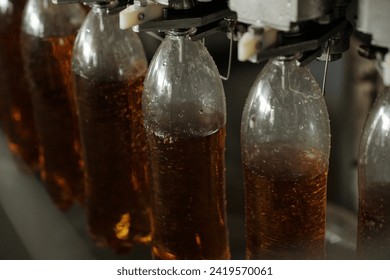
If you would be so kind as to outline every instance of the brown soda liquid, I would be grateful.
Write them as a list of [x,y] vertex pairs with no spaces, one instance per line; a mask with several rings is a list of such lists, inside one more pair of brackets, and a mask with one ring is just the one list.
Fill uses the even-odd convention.
[[61,209],[66,210],[76,201],[83,205],[84,199],[84,178],[78,127],[71,83],[71,55],[75,35],[64,37],[39,38],[23,33],[22,37],[25,66],[29,81],[36,125],[40,142],[40,153],[39,162],[41,170],[41,177],[49,193],[56,204]]
[[225,167],[224,163],[225,141],[225,127],[213,134],[203,137],[192,137],[184,138],[166,137],[147,131],[149,146],[152,175],[152,210],[153,254],[155,259],[230,259],[225,208],[226,204],[225,197]]
[[[390,259],[390,182],[382,183],[378,182],[359,188],[358,226],[357,243],[357,256],[361,259]],[[364,180],[360,176],[359,180]]]
[[84,154],[87,177],[87,215],[90,233],[97,245],[104,246],[108,245],[120,252],[124,251],[132,246],[134,242],[141,243],[150,243],[150,197],[149,175],[147,159],[146,137],[143,125],[141,97],[142,97],[144,76],[128,81],[99,81],[87,79],[75,74],[76,94],[80,120],[80,128]]
[[0,48],[2,67],[1,73],[2,78],[0,88],[1,117],[2,127],[8,136],[8,143],[11,151],[22,159],[28,166],[34,170],[38,169],[38,140],[34,122],[32,107],[27,79],[23,67],[20,39],[20,32],[23,8],[26,0],[12,0],[13,10],[12,15],[5,15],[0,13]]
[[260,146],[256,151],[246,151],[244,166],[246,201],[246,259],[325,259],[325,231],[327,166],[316,151],[302,151],[283,146],[271,145]]

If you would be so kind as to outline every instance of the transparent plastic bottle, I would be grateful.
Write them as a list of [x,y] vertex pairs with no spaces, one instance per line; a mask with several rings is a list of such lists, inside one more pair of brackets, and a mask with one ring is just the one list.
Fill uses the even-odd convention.
[[241,134],[242,153],[245,182],[246,212],[246,259],[325,259],[326,187],[330,148],[330,139],[329,120],[326,105],[319,86],[305,67],[299,67],[294,57],[278,57],[268,63],[255,81],[245,105],[242,119]]
[[53,4],[50,0],[29,0],[26,5],[23,16],[21,41],[25,68],[30,88],[36,126],[40,143],[39,160],[41,172],[41,177],[49,192],[59,209],[68,209],[75,200],[80,203],[84,203],[83,162],[80,155],[80,144],[74,99],[71,83],[71,53],[76,34],[85,17],[85,13],[79,4],[61,6]]
[[360,144],[359,152],[358,171],[358,193],[359,197],[358,212],[357,257],[363,259],[390,259],[390,91],[387,87],[378,97],[370,112],[364,128]]
[[207,50],[199,41],[194,42],[189,39],[190,31],[170,31],[156,53],[148,71],[142,100],[143,104],[144,118],[148,141],[151,165],[152,191],[152,226],[153,254],[156,259],[230,259],[230,252],[228,241],[227,224],[225,206],[225,165],[224,161],[226,112],[224,92],[217,68]]
[[1,127],[8,137],[8,141],[10,149],[14,154],[20,156],[29,167],[36,171],[38,165],[38,142],[35,128],[29,89],[26,76],[23,67],[23,62],[21,53],[20,36],[23,9],[26,1],[24,0],[4,0],[0,2],[0,52],[1,74],[0,97],[0,119]]
[[143,47],[136,33],[130,30],[119,30],[119,14],[112,12],[113,4],[93,4],[93,5],[76,39],[72,64],[75,86],[76,101],[79,113],[80,129],[85,162],[87,191],[87,215],[90,233],[97,244],[103,246],[108,245],[119,251],[123,251],[131,247],[134,242],[143,243],[150,243],[150,195],[146,140],[142,115],[142,97],[143,83],[147,68],[147,62]]

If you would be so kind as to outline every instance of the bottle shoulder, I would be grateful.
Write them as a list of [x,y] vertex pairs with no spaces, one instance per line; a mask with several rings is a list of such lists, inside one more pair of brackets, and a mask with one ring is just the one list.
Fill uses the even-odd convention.
[[86,15],[85,10],[78,4],[57,5],[52,3],[51,0],[28,0],[24,9],[22,21],[22,31],[27,34],[37,37],[52,37],[65,36],[78,33],[77,32],[84,20]]
[[291,146],[299,147],[303,149],[307,147],[320,150],[325,155],[324,158],[329,157],[330,137],[330,126],[329,117],[326,104],[318,85],[309,72],[305,68],[300,68],[293,64],[288,64],[286,67],[270,62],[264,68],[257,78],[251,89],[244,108],[241,126],[242,144],[247,147],[258,146],[264,143],[285,143]]
[[144,49],[141,41],[137,34],[130,30],[119,30],[119,17],[116,15],[108,15],[96,13],[91,11],[80,29],[76,39],[73,51],[72,66],[73,71],[82,76],[89,78],[119,80],[127,79],[130,77],[145,75],[147,68],[147,61]]
[[298,67],[292,64],[283,67],[270,61],[259,74],[250,90],[244,110],[248,113],[272,113],[273,118],[282,115],[290,115],[294,118],[298,118],[310,116],[315,116],[328,118],[326,104],[319,85],[311,74],[307,69]]
[[145,86],[151,89],[161,86],[161,82],[168,85],[172,91],[187,91],[191,94],[195,94],[201,90],[216,91],[224,92],[218,69],[213,59],[205,47],[199,42],[193,42],[186,38],[175,38],[167,37],[161,44],[154,56],[150,66],[145,84]]
[[388,182],[390,179],[389,165],[387,164],[390,160],[390,92],[388,88],[378,96],[369,114],[364,127],[359,147],[358,165],[359,167],[359,175],[365,183],[370,182]]
[[[377,98],[368,115],[363,131],[360,146],[360,153],[367,153],[371,149],[381,149],[386,153],[388,148],[390,149],[390,91],[385,89]],[[390,150],[388,152],[390,156]]]
[[226,124],[226,106],[223,86],[215,63],[205,47],[199,42],[193,42],[184,36],[179,38],[167,36],[158,49],[150,65],[144,84],[143,107],[146,126],[162,133],[201,135],[210,135]]

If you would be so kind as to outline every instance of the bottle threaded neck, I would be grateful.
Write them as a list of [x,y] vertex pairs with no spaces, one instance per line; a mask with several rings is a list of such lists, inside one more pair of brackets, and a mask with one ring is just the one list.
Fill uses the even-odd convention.
[[108,0],[104,1],[98,1],[94,3],[90,4],[90,6],[94,9],[101,10],[99,11],[103,10],[107,12],[108,12],[117,8],[119,3],[118,0]]
[[197,30],[196,28],[184,28],[182,29],[174,29],[166,31],[166,35],[169,36],[190,36],[194,34]]
[[296,54],[291,54],[287,55],[279,56],[274,59],[277,61],[284,62],[288,62],[296,60],[300,58],[301,56],[301,54],[299,53],[294,53]]

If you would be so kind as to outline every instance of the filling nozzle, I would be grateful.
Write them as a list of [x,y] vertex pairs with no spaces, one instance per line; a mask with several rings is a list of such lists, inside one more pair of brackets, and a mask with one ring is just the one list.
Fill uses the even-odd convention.
[[176,10],[187,10],[191,9],[195,7],[195,3],[194,0],[184,0],[176,2],[175,2],[171,4],[171,7]]
[[248,0],[246,5],[242,5],[242,1],[236,0],[229,0],[229,5],[232,11],[236,11],[237,15],[238,24],[243,26],[238,35],[239,40],[238,47],[238,60],[243,61],[260,62],[277,56],[295,53],[303,54],[299,60],[299,66],[305,66],[316,58],[323,61],[332,61],[340,58],[342,53],[346,51],[349,47],[349,37],[351,33],[352,25],[347,20],[345,16],[345,7],[350,0],[327,1],[323,0],[313,1],[287,0],[282,0],[270,3],[270,1],[262,0]]
[[148,32],[186,29],[192,28],[196,28],[197,32],[191,36],[191,40],[198,40],[219,31],[226,31],[227,27],[227,23],[229,19],[235,19],[237,15],[228,8],[227,1],[217,0],[157,0],[149,1],[134,1],[134,5],[129,6],[120,14],[120,28],[125,29],[132,27],[134,31],[144,31]]

